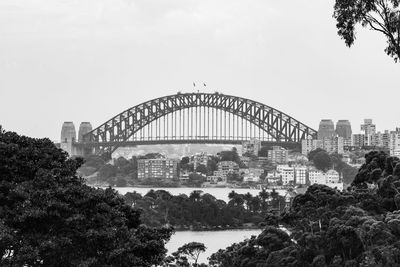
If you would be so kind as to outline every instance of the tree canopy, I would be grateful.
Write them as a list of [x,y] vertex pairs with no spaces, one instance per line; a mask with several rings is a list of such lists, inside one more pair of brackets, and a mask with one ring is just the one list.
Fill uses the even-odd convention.
[[337,27],[339,36],[345,40],[346,45],[350,47],[354,42],[356,38],[356,27],[358,24],[364,27],[367,27],[384,35],[387,41],[387,45],[385,51],[389,56],[394,58],[395,62],[398,62],[400,58],[400,19],[399,0],[336,0],[334,8],[334,17],[337,21]]
[[175,257],[176,257],[178,261],[182,256],[189,257],[194,261],[194,266],[197,266],[197,262],[200,254],[203,252],[205,252],[206,248],[204,244],[203,243],[195,242],[189,242],[191,243],[187,243],[180,247],[179,247],[177,251],[173,253]]
[[313,151],[311,151],[309,156],[317,169],[324,171],[326,171],[332,167],[332,161],[330,155],[324,150],[314,150],[317,151],[317,152],[313,154],[312,155]]
[[141,225],[140,212],[125,204],[125,200],[112,189],[98,189],[86,186],[81,178],[76,175],[76,171],[84,161],[79,158],[73,159],[47,139],[34,139],[11,132],[0,132],[0,242],[0,266],[147,266],[160,264],[165,256],[166,250],[164,246],[171,234],[171,228],[154,229]]
[[[372,152],[365,155],[366,161],[359,171],[349,191],[342,192],[323,185],[313,185],[308,188],[305,194],[296,196],[290,209],[279,215],[267,214],[265,222],[269,224],[261,234],[239,243],[234,244],[213,254],[210,258],[210,265],[219,267],[252,266],[400,266],[400,260],[400,159],[389,156],[383,152]],[[231,198],[236,194],[231,193]]]

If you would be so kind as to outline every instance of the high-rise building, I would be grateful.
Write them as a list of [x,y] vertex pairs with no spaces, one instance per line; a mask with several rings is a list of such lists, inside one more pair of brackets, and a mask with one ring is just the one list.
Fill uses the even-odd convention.
[[361,131],[364,131],[364,134],[367,136],[369,136],[376,133],[376,125],[374,124],[373,123],[372,119],[364,119],[364,124],[361,125]]
[[330,138],[335,137],[336,133],[335,134],[335,129],[333,121],[331,120],[324,119],[323,121],[322,119],[319,125],[318,135],[318,139],[321,140],[325,138]]
[[384,130],[386,131],[382,134],[382,146],[385,148],[389,149],[390,139],[390,134],[388,130]]
[[390,140],[389,145],[390,155],[393,156],[400,157],[400,131],[395,131],[390,133]]
[[365,142],[365,135],[363,134],[353,134],[352,139],[352,146],[360,148],[365,146],[366,145]]
[[287,163],[288,159],[288,153],[287,149],[283,148],[279,146],[274,146],[273,145],[272,150],[268,150],[268,160],[273,163],[278,164],[283,164]]
[[138,179],[146,179],[150,178],[157,179],[178,179],[178,162],[177,160],[162,158],[155,159],[138,159]]
[[350,139],[350,141],[352,136],[352,132],[351,123],[348,121],[350,120],[339,120],[336,125],[336,132],[338,136],[343,138],[344,139]]
[[372,119],[364,119],[364,124],[361,125],[361,131],[365,132],[364,133],[364,145],[369,146],[374,146],[374,139],[373,137],[376,133],[376,125],[374,124],[373,123]]

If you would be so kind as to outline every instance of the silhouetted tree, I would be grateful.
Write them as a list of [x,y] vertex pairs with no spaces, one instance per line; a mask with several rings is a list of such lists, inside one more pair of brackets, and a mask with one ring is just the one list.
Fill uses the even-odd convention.
[[197,262],[200,254],[203,252],[205,252],[206,248],[204,244],[203,243],[195,242],[189,242],[191,243],[187,243],[180,247],[179,246],[178,250],[173,254],[176,255],[179,259],[182,255],[190,257],[194,262],[194,266],[197,266]]
[[380,1],[364,0],[336,0],[334,8],[334,17],[337,21],[338,35],[345,40],[346,45],[350,47],[354,42],[356,37],[355,36],[356,26],[359,25],[367,27],[384,35],[387,42],[387,46],[384,51],[390,56],[393,57],[396,63],[400,58],[400,19],[399,0],[378,0]]
[[125,204],[123,198],[115,191],[109,188],[105,190],[86,186],[81,178],[76,175],[76,170],[84,163],[82,158],[68,158],[68,154],[59,149],[48,139],[35,139],[18,135],[11,132],[0,133],[0,256],[0,266],[148,266],[161,264],[166,252],[164,245],[171,235],[171,229],[153,229],[140,225],[140,212]]

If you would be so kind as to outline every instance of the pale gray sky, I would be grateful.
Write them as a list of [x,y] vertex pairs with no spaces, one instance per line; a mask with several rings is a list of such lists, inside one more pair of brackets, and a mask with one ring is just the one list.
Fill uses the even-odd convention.
[[266,0],[0,0],[0,123],[7,129],[35,137],[48,137],[58,141],[63,121],[74,121],[77,128],[81,121],[91,121],[94,128],[121,111],[150,99],[169,94],[193,91],[192,82],[207,82],[209,92],[216,91],[257,100],[282,111],[316,129],[321,118],[350,119],[354,132],[358,132],[363,118],[373,118],[379,131],[400,126],[399,97],[400,65],[384,54],[385,40],[380,34],[364,29],[359,30],[355,46],[349,49],[336,34],[335,21],[332,17],[334,0],[306,0],[276,1]]

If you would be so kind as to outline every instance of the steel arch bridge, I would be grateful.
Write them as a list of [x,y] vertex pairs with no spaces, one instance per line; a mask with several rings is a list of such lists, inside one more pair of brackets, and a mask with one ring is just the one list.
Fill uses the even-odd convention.
[[299,144],[302,139],[315,138],[317,132],[303,123],[280,111],[264,104],[249,99],[217,93],[178,93],[178,94],[161,97],[140,104],[126,110],[107,121],[84,136],[82,146],[86,148],[94,148],[98,151],[107,151],[112,152],[119,147],[144,144],[167,144],[206,143],[214,144],[223,143],[238,143],[255,138],[265,142],[290,144]]

